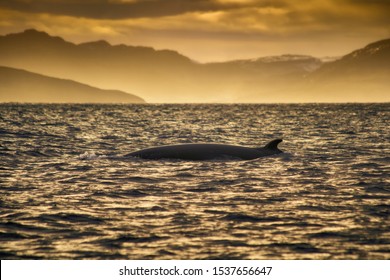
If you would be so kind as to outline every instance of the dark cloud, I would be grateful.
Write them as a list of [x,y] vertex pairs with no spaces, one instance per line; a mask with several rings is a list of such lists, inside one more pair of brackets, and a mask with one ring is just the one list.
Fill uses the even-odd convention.
[[253,57],[261,55],[288,52],[333,55],[340,55],[375,40],[390,37],[390,0],[252,0],[0,0],[0,35],[20,31],[27,28],[35,28],[77,42],[102,39],[115,43],[150,45],[155,47],[176,49],[197,59],[208,60],[242,57]]
[[[290,6],[293,9],[301,4],[316,7],[325,7],[320,3],[323,1],[311,0],[298,1],[278,0],[245,0],[241,1],[225,0],[83,0],[0,0],[0,7],[6,8],[18,11],[32,13],[42,13],[99,19],[115,19],[168,16],[176,15],[188,12],[200,12],[229,10],[246,7],[286,7]],[[381,8],[390,15],[390,0],[328,0],[325,5],[351,5],[370,8],[374,7]]]
[[1,0],[0,7],[4,7],[10,9],[24,12],[35,13],[43,13],[100,19],[117,19],[130,18],[167,16],[180,14],[188,12],[199,12],[225,10],[248,6],[273,6],[281,5],[282,1],[229,1],[207,0],[135,0],[131,1],[109,0],[87,0],[83,1],[51,0],[36,0],[32,1],[24,0]]
[[347,0],[349,3],[354,4],[371,5],[377,5],[386,6],[390,6],[390,0]]

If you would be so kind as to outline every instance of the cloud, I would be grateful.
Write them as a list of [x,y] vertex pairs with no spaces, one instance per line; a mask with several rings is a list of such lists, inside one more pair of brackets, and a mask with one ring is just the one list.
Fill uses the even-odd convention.
[[173,25],[177,24],[186,26],[194,22],[202,24],[207,23],[210,30],[224,27],[226,31],[240,29],[245,33],[255,30],[263,31],[272,29],[277,33],[290,31],[294,32],[315,30],[322,31],[346,27],[363,26],[362,22],[370,26],[377,25],[382,25],[390,23],[390,0],[375,0],[371,1],[355,0],[303,0],[299,1],[275,0],[164,0],[52,0],[0,0],[0,7],[29,14],[47,14],[80,18],[107,20],[148,19],[156,21],[154,25],[158,25],[160,21],[165,22],[169,19]]
[[102,39],[115,43],[149,45],[159,48],[168,48],[178,50],[196,59],[206,60],[223,59],[230,57],[246,57],[290,52],[314,54],[339,55],[370,42],[390,36],[390,1],[380,0],[367,1],[359,0],[221,0],[65,0],[0,0],[0,33],[16,32],[28,28],[34,28],[45,31],[53,35],[62,36],[69,41],[80,42]]
[[236,2],[222,2],[214,0],[83,0],[76,1],[60,0],[1,0],[0,6],[6,8],[24,12],[37,13],[45,13],[78,17],[101,19],[117,19],[147,17],[157,17],[181,14],[186,12],[205,11],[214,11],[222,9],[228,9],[244,5]]

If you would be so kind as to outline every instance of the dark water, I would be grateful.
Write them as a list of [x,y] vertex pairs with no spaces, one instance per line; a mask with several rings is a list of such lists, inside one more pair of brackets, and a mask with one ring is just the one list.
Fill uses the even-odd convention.
[[[390,259],[390,104],[302,105],[57,105],[29,105],[1,104],[0,109],[0,255],[2,259],[294,259]],[[286,153],[250,161],[216,161],[194,162],[161,160],[153,161],[122,158],[124,154],[140,148],[173,143],[217,142],[250,146],[262,146],[272,139],[281,137],[285,141],[279,146]]]

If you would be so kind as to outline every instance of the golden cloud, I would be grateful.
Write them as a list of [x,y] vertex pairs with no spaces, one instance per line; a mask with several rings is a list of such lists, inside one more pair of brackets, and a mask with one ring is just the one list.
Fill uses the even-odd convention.
[[[215,59],[229,57],[245,57],[262,54],[285,52],[338,55],[375,40],[390,36],[389,1],[335,0],[306,0],[296,1],[278,0],[274,1],[260,0],[237,1],[233,0],[152,0],[148,1],[128,0],[101,0],[73,1],[55,0],[56,5],[47,5],[48,1],[38,0],[34,1],[10,0],[1,0],[0,5],[0,33],[4,34],[30,28],[35,28],[77,42],[104,39],[114,43],[149,45],[159,48],[168,48],[175,49],[199,59],[209,59],[214,55]],[[341,47],[339,41],[344,41]]]

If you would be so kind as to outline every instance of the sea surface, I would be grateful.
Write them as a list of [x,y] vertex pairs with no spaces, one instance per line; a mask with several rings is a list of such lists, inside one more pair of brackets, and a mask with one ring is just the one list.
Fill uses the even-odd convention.
[[[96,105],[0,104],[0,259],[390,259],[390,103],[383,104],[221,105]],[[126,158],[125,154],[142,148],[177,143],[220,143],[259,147],[276,138],[284,138],[279,147],[285,153],[249,161],[223,160],[206,161],[150,160]]]

